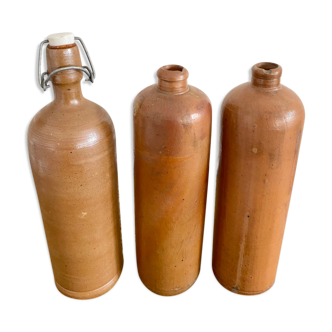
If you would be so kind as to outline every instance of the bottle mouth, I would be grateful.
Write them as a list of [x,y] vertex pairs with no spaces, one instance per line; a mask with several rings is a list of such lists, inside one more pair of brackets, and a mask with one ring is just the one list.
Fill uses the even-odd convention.
[[161,67],[157,72],[157,77],[161,80],[171,82],[181,81],[185,80],[189,77],[189,73],[187,69],[182,66],[178,65],[168,65]]
[[278,68],[278,65],[276,63],[270,62],[264,62],[257,64],[257,67],[263,69],[263,72],[267,74],[271,74],[272,73],[272,69],[274,69]]
[[252,68],[252,76],[258,78],[267,80],[271,80],[280,79],[280,78],[282,74],[282,67],[279,65],[275,63],[269,62],[262,62],[255,64]]
[[185,68],[179,65],[168,65],[161,68],[164,68],[165,70],[172,71],[176,71],[183,72],[184,69]]

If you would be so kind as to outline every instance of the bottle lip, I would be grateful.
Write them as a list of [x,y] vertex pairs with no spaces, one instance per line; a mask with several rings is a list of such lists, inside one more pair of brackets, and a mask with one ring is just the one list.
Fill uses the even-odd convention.
[[71,48],[77,46],[77,44],[75,43],[71,44],[57,46],[54,46],[48,45],[47,48],[52,49],[64,49]]
[[282,67],[279,65],[275,63],[269,62],[262,62],[255,64],[252,68],[252,76],[258,78],[267,80],[271,80],[280,79],[280,78],[282,74]]
[[157,73],[157,77],[162,80],[172,82],[181,81],[185,80],[189,77],[189,73],[187,69],[182,66],[173,64],[171,65],[167,65],[162,67],[158,69]]

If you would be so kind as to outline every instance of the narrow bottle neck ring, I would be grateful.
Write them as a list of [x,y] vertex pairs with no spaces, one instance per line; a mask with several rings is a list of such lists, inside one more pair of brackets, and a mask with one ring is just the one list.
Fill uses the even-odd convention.
[[252,67],[252,73],[251,84],[256,87],[267,89],[276,89],[280,88],[280,80],[282,73],[282,67],[277,64],[268,62],[264,62],[256,64]]
[[186,68],[178,65],[169,65],[161,67],[157,72],[158,82],[158,89],[164,93],[175,94],[182,94],[188,91],[189,89],[187,82],[187,80],[189,73]]

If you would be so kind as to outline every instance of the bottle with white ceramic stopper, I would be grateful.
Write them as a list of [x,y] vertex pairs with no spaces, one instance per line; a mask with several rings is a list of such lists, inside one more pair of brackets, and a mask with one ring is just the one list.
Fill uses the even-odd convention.
[[86,47],[80,38],[76,37],[71,33],[62,33],[49,36],[41,45],[49,43],[46,50],[47,64],[47,72],[43,74],[39,73],[40,83],[45,91],[51,81],[55,99],[38,112],[32,120],[28,132],[28,142],[30,161],[39,201],[56,285],[60,292],[67,296],[78,299],[87,299],[99,296],[110,290],[117,281],[122,271],[123,263],[118,188],[115,134],[113,123],[107,112],[100,106],[84,98],[81,89],[81,81],[84,73],[88,75],[88,80],[93,81],[94,75],[93,65],[82,67],[79,49],[75,41],[80,41],[86,52]]

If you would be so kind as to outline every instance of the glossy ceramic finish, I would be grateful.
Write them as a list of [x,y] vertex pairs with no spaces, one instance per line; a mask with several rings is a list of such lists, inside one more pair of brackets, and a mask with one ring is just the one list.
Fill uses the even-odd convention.
[[137,262],[140,278],[147,288],[160,295],[174,295],[184,292],[194,283],[200,271],[200,267],[208,178],[211,126],[211,105],[207,96],[197,88],[187,85],[188,71],[181,66],[171,65],[158,69],[158,84],[150,86],[139,93],[134,102],[134,152],[136,236]]
[[281,67],[271,63],[260,63],[252,67],[252,81],[236,87],[225,97],[222,107],[222,138],[220,155],[221,159],[217,179],[213,261],[213,268],[215,276],[224,287],[236,293],[250,295],[262,293],[270,288],[274,283],[293,183],[304,123],[304,110],[301,100],[293,91],[280,84]]
[[[118,192],[115,133],[112,121],[107,112],[100,106],[82,97],[80,82],[83,76],[81,71],[71,70],[60,72],[53,77],[54,100],[35,115],[29,127],[28,138],[29,155],[44,224],[56,285],[60,292],[70,297],[84,299],[92,298],[103,294],[113,287],[121,274],[123,263]],[[81,66],[79,51],[76,44],[47,48],[48,73],[58,68],[70,65]]]

